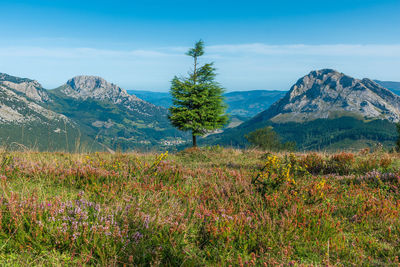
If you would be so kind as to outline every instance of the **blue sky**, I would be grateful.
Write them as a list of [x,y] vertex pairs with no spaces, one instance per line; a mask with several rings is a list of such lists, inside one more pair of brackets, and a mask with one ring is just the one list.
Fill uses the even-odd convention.
[[358,78],[368,77],[376,79],[400,81],[400,0],[373,1],[369,0],[305,1],[257,1],[253,0],[241,1],[208,1],[167,1],[153,0],[131,1],[113,1],[39,0],[33,1],[12,0],[0,0],[0,72],[36,79],[46,88],[57,87],[73,76],[83,74],[100,76],[127,89],[167,91],[173,75],[184,75],[190,67],[191,60],[183,53],[197,40],[201,38],[206,42],[206,54],[203,58],[203,62],[214,61],[219,73],[218,80],[228,91],[237,90],[271,89],[286,90],[299,78],[314,69],[333,68]]

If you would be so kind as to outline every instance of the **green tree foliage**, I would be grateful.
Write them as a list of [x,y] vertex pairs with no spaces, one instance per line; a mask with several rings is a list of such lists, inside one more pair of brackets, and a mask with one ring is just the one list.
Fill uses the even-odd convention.
[[226,107],[223,101],[223,89],[215,80],[215,69],[212,62],[199,67],[198,58],[204,54],[204,44],[201,40],[196,43],[194,48],[190,49],[186,54],[194,59],[193,68],[188,77],[179,78],[176,76],[172,79],[170,92],[173,99],[173,106],[169,108],[170,113],[169,118],[173,126],[183,131],[191,131],[193,139],[193,147],[197,146],[196,136],[201,136],[209,132],[222,127],[228,121],[228,117],[225,113]]
[[276,151],[283,150],[294,150],[296,146],[294,142],[290,142],[282,143],[280,142],[278,134],[274,131],[273,130],[271,126],[268,126],[263,128],[255,130],[247,135],[245,135],[245,138],[253,145],[264,150]]

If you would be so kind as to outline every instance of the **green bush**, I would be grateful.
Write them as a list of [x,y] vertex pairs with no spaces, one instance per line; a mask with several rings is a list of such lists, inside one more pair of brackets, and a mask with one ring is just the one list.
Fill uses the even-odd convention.
[[294,150],[296,146],[294,142],[291,142],[281,143],[280,139],[277,133],[269,126],[264,128],[258,129],[252,132],[247,135],[245,135],[245,138],[254,146],[264,150],[277,151],[283,150],[290,151]]

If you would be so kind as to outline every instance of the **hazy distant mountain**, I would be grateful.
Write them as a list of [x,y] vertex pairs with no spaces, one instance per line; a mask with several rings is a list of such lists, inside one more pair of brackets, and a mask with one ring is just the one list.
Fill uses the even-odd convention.
[[172,105],[172,100],[169,92],[156,92],[140,90],[129,90],[127,91],[130,95],[134,95],[141,99],[142,99],[148,102],[161,107],[168,108]]
[[[272,104],[284,96],[287,92],[283,91],[254,90],[253,90],[251,91],[240,91],[230,92],[225,94],[225,101],[228,106],[227,112],[231,115],[235,115],[235,118],[250,118],[260,112],[265,110]],[[171,106],[172,102],[170,94],[165,92],[155,92],[145,91],[129,90],[128,93],[133,94],[140,98],[153,104],[167,108]]]
[[[230,123],[224,127],[229,128],[235,127],[268,108],[272,104],[285,95],[285,91],[254,90],[252,91],[240,91],[230,92],[225,94],[225,101],[228,106],[227,112],[230,116]],[[164,92],[157,92],[133,90],[129,90],[128,93],[136,96],[146,101],[165,108],[169,108],[172,104],[170,93]]]
[[400,97],[369,79],[359,80],[330,69],[323,70],[314,71],[298,80],[284,97],[259,114],[234,129],[230,129],[221,134],[208,138],[216,142],[236,145],[245,144],[244,135],[249,132],[267,125],[272,125],[286,141],[293,140],[297,142],[299,147],[305,149],[315,149],[333,145],[346,139],[353,140],[368,140],[386,142],[393,142],[397,134],[393,122],[398,122],[400,118]]
[[250,91],[242,91],[230,92],[225,94],[225,100],[228,105],[228,113],[234,115],[239,115],[245,117],[252,117],[268,108],[268,107],[281,98],[286,94],[286,91],[281,91],[255,90]]
[[398,95],[400,95],[400,82],[386,81],[373,80],[375,81],[375,82],[384,87],[388,89]]

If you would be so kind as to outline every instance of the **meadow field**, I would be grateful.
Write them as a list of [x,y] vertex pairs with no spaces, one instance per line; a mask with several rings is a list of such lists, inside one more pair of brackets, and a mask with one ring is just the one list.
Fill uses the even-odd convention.
[[10,266],[38,265],[79,266],[93,265],[106,266],[222,266],[329,265],[387,265],[398,266],[400,253],[400,161],[399,154],[365,150],[356,153],[344,152],[334,154],[314,153],[270,153],[254,150],[239,150],[211,147],[198,149],[190,149],[172,154],[138,153],[98,153],[84,154],[0,151],[0,264]]

